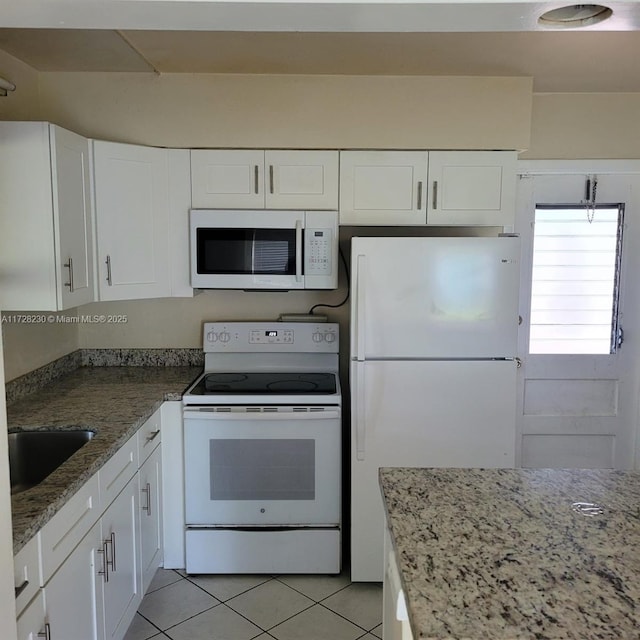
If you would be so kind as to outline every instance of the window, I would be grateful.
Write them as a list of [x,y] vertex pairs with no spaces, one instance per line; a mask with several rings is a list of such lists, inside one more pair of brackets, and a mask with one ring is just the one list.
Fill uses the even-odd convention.
[[594,210],[583,205],[537,205],[535,213],[529,354],[614,354],[618,345],[618,300],[624,205],[597,205]]

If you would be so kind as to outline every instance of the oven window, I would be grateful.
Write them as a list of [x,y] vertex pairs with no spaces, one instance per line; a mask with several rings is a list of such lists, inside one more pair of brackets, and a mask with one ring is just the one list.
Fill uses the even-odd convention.
[[210,500],[315,500],[315,439],[211,439],[210,444]]
[[198,274],[250,274],[295,275],[295,229],[214,229],[198,228],[197,233],[197,264]]

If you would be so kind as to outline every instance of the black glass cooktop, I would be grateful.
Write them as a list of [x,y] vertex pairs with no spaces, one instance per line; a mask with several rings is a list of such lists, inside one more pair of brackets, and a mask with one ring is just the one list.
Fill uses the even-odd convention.
[[204,375],[191,391],[192,394],[200,395],[233,394],[332,394],[336,394],[336,376],[332,373],[209,373]]

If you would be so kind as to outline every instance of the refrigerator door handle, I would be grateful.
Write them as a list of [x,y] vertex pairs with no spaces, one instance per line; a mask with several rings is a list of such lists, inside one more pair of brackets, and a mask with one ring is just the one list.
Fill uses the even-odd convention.
[[365,461],[365,438],[366,434],[364,417],[365,413],[365,405],[364,364],[355,363],[353,371],[355,375],[353,383],[356,391],[355,404],[355,439],[356,461]]
[[356,261],[356,298],[355,302],[357,311],[355,326],[355,346],[356,344],[355,354],[356,360],[360,361],[364,360],[365,350],[365,322],[364,318],[365,312],[365,287],[364,276],[366,260],[366,255],[358,254]]

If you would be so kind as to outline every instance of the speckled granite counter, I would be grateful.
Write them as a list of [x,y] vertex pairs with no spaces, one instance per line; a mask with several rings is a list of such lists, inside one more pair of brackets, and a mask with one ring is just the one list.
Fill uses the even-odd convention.
[[[632,472],[564,470],[398,469],[381,469],[380,482],[414,638],[505,640],[527,639],[624,640],[640,638],[640,474]],[[603,513],[589,517],[571,509],[575,502],[594,503],[603,507]]]
[[165,400],[180,400],[183,392],[201,371],[200,367],[189,366],[161,367],[81,367],[7,406],[9,431],[44,427],[63,428],[88,428],[95,431],[95,437],[84,446],[39,485],[12,497],[14,553],[21,549],[60,508],[127,440]]

